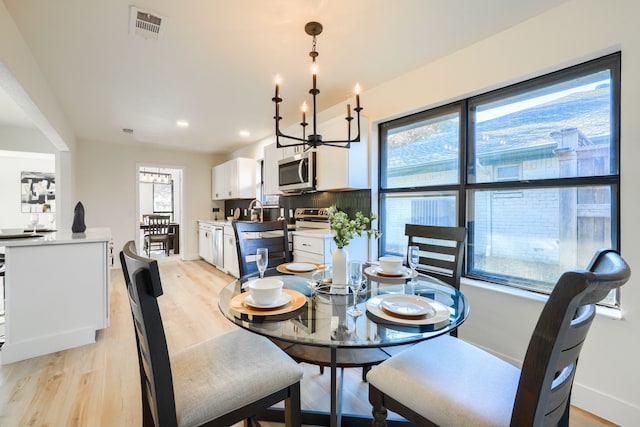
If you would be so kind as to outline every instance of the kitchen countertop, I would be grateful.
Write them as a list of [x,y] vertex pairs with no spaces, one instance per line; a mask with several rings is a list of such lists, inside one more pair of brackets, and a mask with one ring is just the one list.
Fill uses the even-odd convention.
[[220,226],[231,225],[232,221],[224,220],[198,220],[199,223],[204,223],[216,225]]
[[0,246],[14,247],[21,246],[35,246],[78,243],[111,241],[111,230],[108,228],[88,228],[84,233],[73,233],[69,230],[62,230],[51,232],[36,233],[39,237],[31,237],[12,239],[4,239],[0,240]]
[[[306,228],[301,229],[291,228],[292,226],[290,224],[288,232],[293,235],[298,235],[311,237],[322,238],[332,237],[334,234],[334,232],[328,229]],[[198,220],[199,224],[200,223],[210,224],[220,226],[231,226],[233,221],[221,220]]]

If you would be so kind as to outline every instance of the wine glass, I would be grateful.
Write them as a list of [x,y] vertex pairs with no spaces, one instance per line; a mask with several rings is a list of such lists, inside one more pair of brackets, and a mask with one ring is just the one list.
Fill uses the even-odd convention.
[[407,256],[408,263],[411,270],[411,286],[413,286],[415,282],[415,270],[419,263],[419,246],[412,245],[408,247],[408,251]]
[[259,248],[257,249],[256,258],[256,264],[260,274],[260,278],[262,279],[263,277],[268,264],[268,249],[266,248]]
[[357,307],[358,294],[362,285],[362,263],[359,261],[352,261],[349,265],[349,285],[352,291],[353,295],[353,305],[346,310],[351,315],[355,317],[359,316],[363,314],[361,310]]
[[29,224],[32,228],[33,226],[33,234],[36,234],[37,230],[37,225],[39,221],[39,215],[36,213],[32,213],[29,218]]
[[51,213],[49,213],[48,216],[48,220],[50,225],[49,228],[51,230],[53,230],[53,226],[55,221],[55,214]]

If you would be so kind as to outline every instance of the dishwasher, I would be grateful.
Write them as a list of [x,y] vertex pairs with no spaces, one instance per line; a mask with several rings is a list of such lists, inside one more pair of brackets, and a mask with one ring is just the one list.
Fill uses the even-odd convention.
[[221,226],[214,225],[211,230],[211,234],[212,238],[211,240],[212,248],[212,264],[218,268],[222,270],[224,269],[224,228]]

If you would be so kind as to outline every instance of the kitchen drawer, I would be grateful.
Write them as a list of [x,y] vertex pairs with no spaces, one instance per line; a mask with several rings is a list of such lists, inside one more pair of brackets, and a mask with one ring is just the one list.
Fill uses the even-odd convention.
[[293,240],[293,245],[294,251],[300,251],[311,252],[320,255],[324,255],[324,239],[320,238],[316,238],[304,236],[296,235]]
[[326,264],[331,262],[331,236],[307,236],[296,234],[293,237],[293,256],[295,262],[308,262]]
[[293,256],[294,262],[310,263],[319,264],[325,264],[324,256],[308,252],[300,251],[294,251]]

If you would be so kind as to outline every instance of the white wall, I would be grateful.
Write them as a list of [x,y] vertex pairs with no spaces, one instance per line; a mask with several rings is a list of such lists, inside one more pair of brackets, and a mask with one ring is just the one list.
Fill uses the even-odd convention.
[[70,228],[73,214],[74,180],[72,173],[74,157],[73,152],[75,145],[75,136],[50,89],[46,80],[26,43],[7,10],[3,1],[0,1],[0,84],[4,90],[34,123],[41,135],[34,138],[39,139],[43,135],[51,144],[56,155],[56,165],[57,205],[57,217],[58,227]]
[[[640,223],[637,219],[640,203],[637,193],[637,184],[640,180],[640,145],[640,122],[637,118],[640,108],[640,36],[637,29],[637,18],[640,14],[640,2],[633,0],[575,0],[445,58],[362,93],[361,98],[367,116],[376,123],[533,77],[620,50],[622,54],[621,205],[622,254],[634,270],[639,266],[640,250],[635,240],[640,234]],[[622,290],[622,320],[615,320],[600,315],[596,318],[582,352],[572,395],[574,404],[623,426],[638,425],[640,418],[640,370],[637,365],[640,360],[640,280],[633,276]],[[493,351],[516,363],[521,363],[532,330],[543,302],[498,292],[464,282],[462,289],[470,301],[471,311],[469,319],[461,329],[461,337]],[[377,144],[377,133],[374,125],[372,143]],[[340,106],[333,107],[329,115],[339,113]]]
[[211,199],[211,166],[220,162],[219,158],[208,154],[160,149],[153,146],[131,146],[122,144],[86,141],[78,141],[76,152],[76,165],[75,174],[77,178],[76,191],[77,199],[82,202],[85,208],[85,219],[87,227],[107,227],[111,228],[115,249],[119,252],[127,240],[137,239],[139,219],[136,215],[138,176],[138,166],[152,164],[175,169],[183,169],[184,222],[180,224],[181,243],[180,254],[183,259],[198,259],[197,220],[214,218],[211,209],[214,205]]

